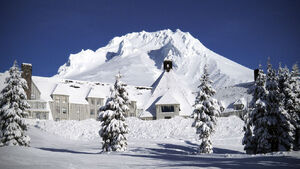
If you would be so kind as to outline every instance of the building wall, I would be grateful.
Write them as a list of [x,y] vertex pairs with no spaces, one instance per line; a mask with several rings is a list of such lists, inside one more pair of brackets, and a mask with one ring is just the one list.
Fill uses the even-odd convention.
[[[166,104],[162,105],[156,105],[156,119],[159,119],[172,118],[175,116],[178,116],[179,114],[180,106],[179,104],[173,105],[169,104]],[[162,106],[174,106],[174,112],[162,112]]]
[[31,100],[40,100],[40,97],[41,93],[40,92],[34,83],[32,81],[31,86]]
[[69,96],[63,95],[52,95],[53,102],[50,102],[50,108],[52,113],[53,119],[53,120],[57,121],[58,120],[65,120],[69,119]]
[[244,105],[242,104],[235,104],[233,105],[235,110],[240,110],[244,109]]
[[146,120],[155,120],[155,118],[151,117],[142,117],[139,119]]
[[[65,95],[52,95],[53,102],[49,102],[50,108],[52,112],[53,120],[57,121],[60,120],[83,120],[91,118],[96,119],[97,119],[98,115],[98,111],[100,107],[104,105],[104,98],[90,98],[92,97],[87,98],[88,104],[79,104],[69,103],[69,96]],[[125,113],[126,118],[127,117],[137,117],[138,110],[137,109],[137,105],[136,101],[132,101],[130,105],[129,106],[129,111]]]
[[89,97],[87,100],[89,104],[89,108],[88,115],[89,118],[93,118],[96,119],[98,116],[98,111],[100,107],[104,105],[104,99],[102,98],[93,98]]
[[70,103],[70,107],[69,120],[84,120],[90,118],[89,105],[87,104],[76,104]]
[[29,116],[28,117],[28,118],[39,119],[48,119],[49,115],[49,111],[46,108],[46,104],[48,103],[43,101],[37,100],[28,100],[28,102],[30,105],[30,109],[28,109]]
[[138,113],[137,109],[137,105],[136,101],[131,101],[131,104],[129,106],[129,110],[130,111],[126,112],[125,116],[128,117],[137,117],[137,113]]

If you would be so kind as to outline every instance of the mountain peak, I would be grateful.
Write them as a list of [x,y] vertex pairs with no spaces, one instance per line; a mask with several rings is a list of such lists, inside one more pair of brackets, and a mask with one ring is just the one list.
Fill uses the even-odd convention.
[[198,85],[205,64],[208,64],[208,70],[216,87],[231,85],[242,82],[248,82],[253,80],[253,75],[252,70],[247,68],[217,54],[208,49],[197,39],[187,32],[182,32],[179,28],[174,31],[168,29],[152,32],[145,31],[129,33],[122,36],[113,38],[106,46],[102,47],[95,51],[89,50],[84,50],[76,54],[71,54],[68,62],[60,67],[57,76],[70,79],[96,81],[111,82],[114,80],[114,76],[119,70],[124,76],[124,81],[133,85],[145,85],[149,87],[162,72],[162,65],[165,58],[168,57],[173,60],[173,67],[175,72],[184,79],[188,81],[193,88]]

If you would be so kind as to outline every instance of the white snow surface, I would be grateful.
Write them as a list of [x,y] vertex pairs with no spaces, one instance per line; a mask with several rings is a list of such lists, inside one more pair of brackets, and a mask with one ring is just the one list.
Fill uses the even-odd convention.
[[[194,119],[177,116],[171,119],[162,119],[151,121],[147,121],[141,120],[137,118],[132,117],[126,118],[126,122],[128,125],[130,130],[129,135],[128,133],[129,138],[144,139],[169,139],[167,138],[185,140],[183,139],[193,140],[197,140],[196,130],[191,125]],[[89,119],[81,121],[73,120],[54,121],[48,120],[39,120],[27,119],[27,121],[30,125],[35,127],[48,133],[51,133],[64,138],[74,140],[83,140],[87,141],[96,139],[100,139],[98,133],[100,126],[100,122],[93,119]],[[218,124],[216,127],[216,132],[213,136],[215,142],[221,143],[220,138],[229,137],[233,137],[241,141],[243,132],[242,129],[244,122],[235,116],[231,116],[226,118],[222,117],[218,118]]]
[[59,68],[57,76],[62,78],[82,80],[108,82],[113,82],[113,77],[119,70],[124,76],[123,82],[133,85],[139,85],[150,86],[158,77],[162,71],[162,65],[165,58],[171,53],[168,59],[173,59],[173,68],[182,81],[186,81],[193,89],[199,84],[199,80],[203,72],[204,65],[208,63],[208,72],[211,76],[215,87],[222,87],[244,82],[248,82],[253,81],[253,71],[250,69],[219,55],[205,47],[200,41],[187,32],[183,32],[178,29],[174,32],[168,29],[155,32],[138,32],[130,33],[120,37],[113,38],[106,46],[102,47],[95,51],[89,50],[83,50],[76,54],[71,54],[67,63],[66,63]]
[[245,154],[241,143],[243,122],[234,116],[218,119],[216,131],[212,137],[214,152],[213,154],[197,154],[198,143],[194,128],[191,127],[192,119],[185,119],[181,117],[152,121],[144,121],[134,118],[127,118],[126,121],[128,123],[130,131],[128,137],[128,150],[124,152],[101,153],[101,140],[97,133],[100,128],[100,123],[94,120],[74,121],[61,121],[57,122],[46,120],[27,120],[30,124],[28,133],[31,138],[31,147],[0,147],[0,169],[7,169],[17,168],[28,169],[37,169],[41,168],[58,169],[69,169],[124,168],[234,168],[239,169],[244,168],[248,169],[259,168],[300,168],[300,152],[284,152],[272,153],[261,155],[249,155]]

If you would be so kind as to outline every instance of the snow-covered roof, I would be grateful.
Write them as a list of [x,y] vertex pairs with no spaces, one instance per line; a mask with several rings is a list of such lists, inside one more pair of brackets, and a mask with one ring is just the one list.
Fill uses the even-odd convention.
[[152,94],[150,98],[145,107],[145,112],[150,112],[154,117],[156,111],[155,104],[159,103],[168,104],[168,102],[171,104],[177,103],[176,104],[180,103],[180,109],[181,107],[180,115],[190,115],[192,112],[192,108],[191,104],[193,101],[194,97],[192,93],[184,82],[179,79],[181,78],[177,76],[172,69],[168,72],[163,72],[155,82],[153,83],[152,88]]
[[22,65],[26,65],[31,66],[33,65],[29,63],[22,63]]
[[61,80],[56,78],[41,77],[37,76],[32,76],[32,80],[33,82],[41,93],[41,100],[48,101],[53,101],[51,97],[51,95],[57,85]]
[[107,83],[107,85],[103,84],[104,85],[98,85],[92,86],[87,96],[87,97],[96,98],[105,98],[110,95],[110,87]]
[[237,100],[232,104],[235,105],[240,105],[243,104],[241,105],[246,105],[246,100],[243,98],[241,98]]
[[144,111],[144,113],[143,111],[139,117],[142,118],[153,117],[153,115],[148,111]]
[[7,71],[3,73],[0,73],[0,91],[3,91],[1,90],[5,87],[5,83],[4,85],[6,77],[10,76],[9,75],[8,71]]
[[87,85],[79,85],[71,83],[72,84],[66,83],[59,83],[56,87],[52,94],[55,95],[65,95],[69,96],[69,101],[70,103],[81,104],[88,104],[86,97],[90,89]]
[[169,89],[169,91],[161,97],[155,105],[159,105],[170,104],[180,104],[174,97],[171,93]]

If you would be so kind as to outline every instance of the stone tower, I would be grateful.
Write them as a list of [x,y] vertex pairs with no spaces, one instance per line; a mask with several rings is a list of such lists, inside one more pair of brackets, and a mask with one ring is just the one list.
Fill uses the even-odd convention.
[[27,97],[27,99],[30,100],[31,98],[31,91],[32,75],[32,65],[27,63],[22,63],[21,67],[22,73],[22,78],[24,78],[27,82],[27,86],[29,87],[25,90]]
[[255,69],[254,72],[254,80],[255,82],[258,76],[259,70],[259,69]]

